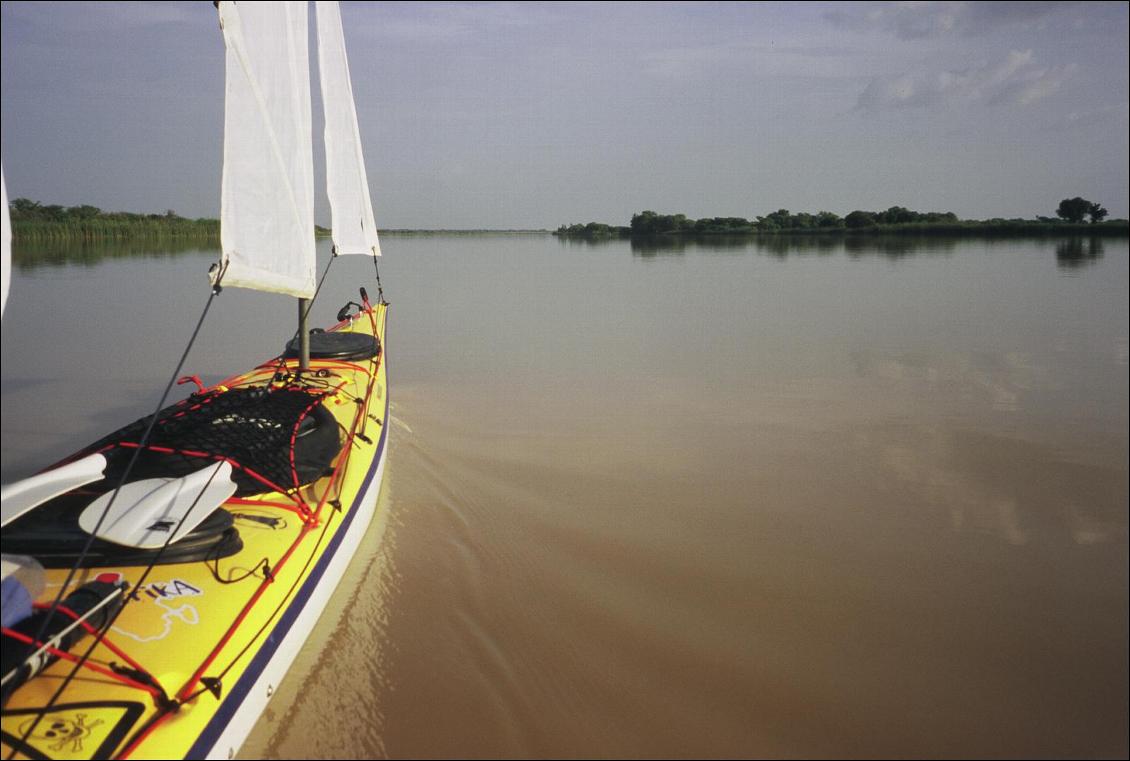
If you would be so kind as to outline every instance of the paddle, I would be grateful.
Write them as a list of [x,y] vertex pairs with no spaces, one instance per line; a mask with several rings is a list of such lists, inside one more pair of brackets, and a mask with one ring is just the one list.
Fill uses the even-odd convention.
[[30,510],[58,496],[78,487],[103,478],[107,460],[103,455],[96,453],[65,465],[2,487],[0,491],[0,511],[2,515],[0,526],[5,526]]
[[116,492],[107,492],[86,507],[78,519],[80,527],[99,538],[116,544],[138,548],[151,549],[174,543],[190,532],[236,491],[236,484],[231,480],[232,466],[226,462],[220,462],[181,478],[152,478],[125,484]]

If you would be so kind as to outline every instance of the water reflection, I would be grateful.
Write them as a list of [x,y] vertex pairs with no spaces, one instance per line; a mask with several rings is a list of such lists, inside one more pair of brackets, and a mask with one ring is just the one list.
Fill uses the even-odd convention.
[[1081,238],[1072,238],[1058,242],[1056,246],[1056,255],[1057,265],[1062,269],[1075,269],[1092,264],[1104,256],[1104,246],[1102,240],[1093,236],[1085,240]]
[[[961,243],[960,238],[895,235],[790,234],[754,236],[743,235],[677,236],[660,236],[630,239],[630,248],[633,256],[648,257],[689,253],[740,253],[748,250],[782,259],[792,256],[826,256],[843,253],[851,257],[876,256],[892,259],[901,259],[917,255],[949,254]],[[593,247],[604,245],[614,241],[586,241]]]
[[[876,256],[892,260],[900,260],[918,256],[949,256],[961,246],[968,246],[970,238],[958,236],[930,236],[901,234],[879,235],[833,234],[744,235],[693,235],[638,237],[627,239],[633,257],[648,258],[683,255],[690,253],[727,254],[756,253],[776,258],[845,255],[853,259]],[[1085,238],[1075,237],[1056,242],[1056,264],[1061,269],[1075,269],[1093,264],[1104,256],[1104,244],[1101,238],[1093,237]],[[592,249],[611,246],[622,247],[625,239],[583,239],[557,238],[559,246]],[[991,249],[995,246],[1015,244],[1016,239],[990,238],[976,238],[979,244]],[[1042,248],[1047,244],[1042,242],[1035,247]]]
[[735,253],[756,245],[758,239],[745,235],[725,235],[691,236],[662,236],[634,237],[629,240],[633,255],[646,257],[669,254],[680,254],[690,251],[698,251],[718,253]]
[[1080,464],[1063,457],[1058,449],[1008,436],[938,425],[913,425],[859,429],[853,434],[856,451],[876,459],[878,484],[885,492],[898,495],[890,505],[929,505],[942,509],[948,529],[957,534],[985,534],[1016,547],[1030,544],[1091,546],[1114,541],[1125,523],[1116,506],[1125,501],[1125,481],[1118,469],[1096,463]]
[[886,236],[849,236],[844,237],[844,249],[850,256],[878,255],[891,259],[901,259],[920,254],[934,255],[939,254],[948,255],[958,246],[959,239],[952,237],[935,237],[896,235]]
[[74,264],[86,266],[94,266],[108,259],[132,258],[166,259],[204,251],[219,251],[218,243],[208,239],[167,237],[158,239],[141,238],[137,239],[63,240],[16,242],[12,248],[12,261],[21,272],[30,272],[42,267],[57,267]]
[[1025,410],[1026,397],[1034,391],[1049,386],[1052,371],[1025,353],[1013,351],[1000,353],[978,352],[953,352],[933,354],[856,351],[850,353],[853,369],[857,375],[883,387],[886,393],[905,393],[919,399],[931,398],[941,394],[950,394],[955,405],[968,406],[973,403],[998,412],[1016,412]]
[[[689,253],[734,254],[750,251],[782,259],[792,256],[827,256],[842,253],[852,258],[875,256],[896,260],[922,255],[948,255],[969,240],[958,237],[937,237],[902,235],[789,234],[754,236],[743,235],[663,236],[628,239],[632,256],[644,258],[681,255]],[[13,262],[20,271],[32,271],[41,267],[56,267],[72,264],[93,266],[105,260],[136,257],[162,259],[201,252],[218,251],[218,244],[207,239],[171,238],[157,239],[97,240],[68,240],[17,242],[12,251]],[[1081,238],[1077,237],[1056,242],[1056,262],[1060,269],[1071,270],[1090,265],[1104,257],[1104,242],[1098,237]],[[583,239],[558,237],[557,241],[561,247],[590,249],[623,245],[624,239]],[[468,235],[491,235],[477,231]]]
[[824,256],[843,252],[845,247],[845,239],[840,236],[818,235],[805,235],[801,236],[783,236],[767,237],[758,241],[758,252],[766,253],[775,257],[783,259],[789,256],[806,255]]

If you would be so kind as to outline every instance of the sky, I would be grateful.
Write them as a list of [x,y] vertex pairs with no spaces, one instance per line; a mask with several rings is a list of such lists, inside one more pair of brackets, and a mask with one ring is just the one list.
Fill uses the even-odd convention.
[[[851,3],[346,3],[342,13],[377,224],[386,228],[552,228],[575,221],[626,224],[636,211],[753,218],[784,207],[794,212],[880,210],[896,205],[922,211],[952,211],[964,218],[1053,216],[1060,199],[1079,196],[1104,204],[1112,217],[1130,217],[1127,3],[991,2]],[[118,210],[218,217],[223,127],[223,42],[212,2],[2,3],[2,156],[9,197]],[[328,210],[319,204],[318,222],[328,224]]]

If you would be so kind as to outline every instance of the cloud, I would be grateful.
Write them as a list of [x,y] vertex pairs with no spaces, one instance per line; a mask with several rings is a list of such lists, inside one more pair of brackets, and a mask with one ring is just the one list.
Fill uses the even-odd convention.
[[1063,125],[1071,127],[1087,126],[1104,122],[1113,119],[1118,119],[1125,123],[1130,117],[1130,102],[1124,100],[1118,103],[1108,104],[1094,108],[1068,112],[1063,118]]
[[537,4],[505,3],[486,4],[458,2],[438,2],[419,5],[380,4],[373,15],[356,14],[354,31],[365,37],[429,43],[463,42],[478,35],[503,33],[516,34],[524,28],[555,23],[561,17],[555,8]]
[[840,79],[850,76],[853,65],[863,54],[858,51],[842,47],[762,44],[747,42],[727,42],[713,44],[693,45],[659,46],[641,53],[640,58],[644,71],[655,76],[682,79],[698,76],[714,76],[724,69],[748,71],[762,77],[799,77],[815,79]]
[[1001,61],[963,70],[875,77],[860,95],[856,105],[857,110],[871,112],[963,102],[978,102],[994,105],[1028,105],[1054,94],[1075,72],[1077,67],[1072,64],[1049,67],[1038,66],[1031,50],[1011,52]]
[[1028,105],[1058,92],[1061,87],[1077,70],[1077,65],[1069,64],[1028,72],[1012,81],[1004,84],[989,101],[990,104],[1005,104]]
[[824,18],[839,27],[859,31],[878,31],[892,34],[902,39],[913,40],[937,37],[948,34],[976,34],[991,28],[1019,23],[1038,21],[1073,4],[1061,2],[1006,2],[912,2],[880,3],[849,7],[826,12]]

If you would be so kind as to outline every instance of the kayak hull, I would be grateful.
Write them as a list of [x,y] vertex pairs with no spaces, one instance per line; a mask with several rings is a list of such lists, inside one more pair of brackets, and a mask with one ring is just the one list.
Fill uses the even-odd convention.
[[[377,506],[388,454],[389,400],[384,346],[387,305],[380,304],[328,329],[330,333],[374,336],[379,350],[374,357],[313,358],[304,382],[339,427],[342,446],[324,477],[298,487],[230,497],[217,511],[226,511],[243,547],[234,555],[145,567],[83,567],[72,586],[109,573],[125,582],[130,599],[103,641],[91,634],[13,693],[0,714],[4,756],[22,758],[230,758],[238,751],[309,637],[369,528],[386,523]],[[297,360],[283,355],[201,392],[201,399],[232,390],[295,384]],[[70,569],[47,570],[47,588],[38,600],[42,609],[54,599]],[[90,647],[89,658],[76,668],[75,662]],[[6,539],[5,552],[18,552]],[[78,500],[74,493],[60,499]]]

